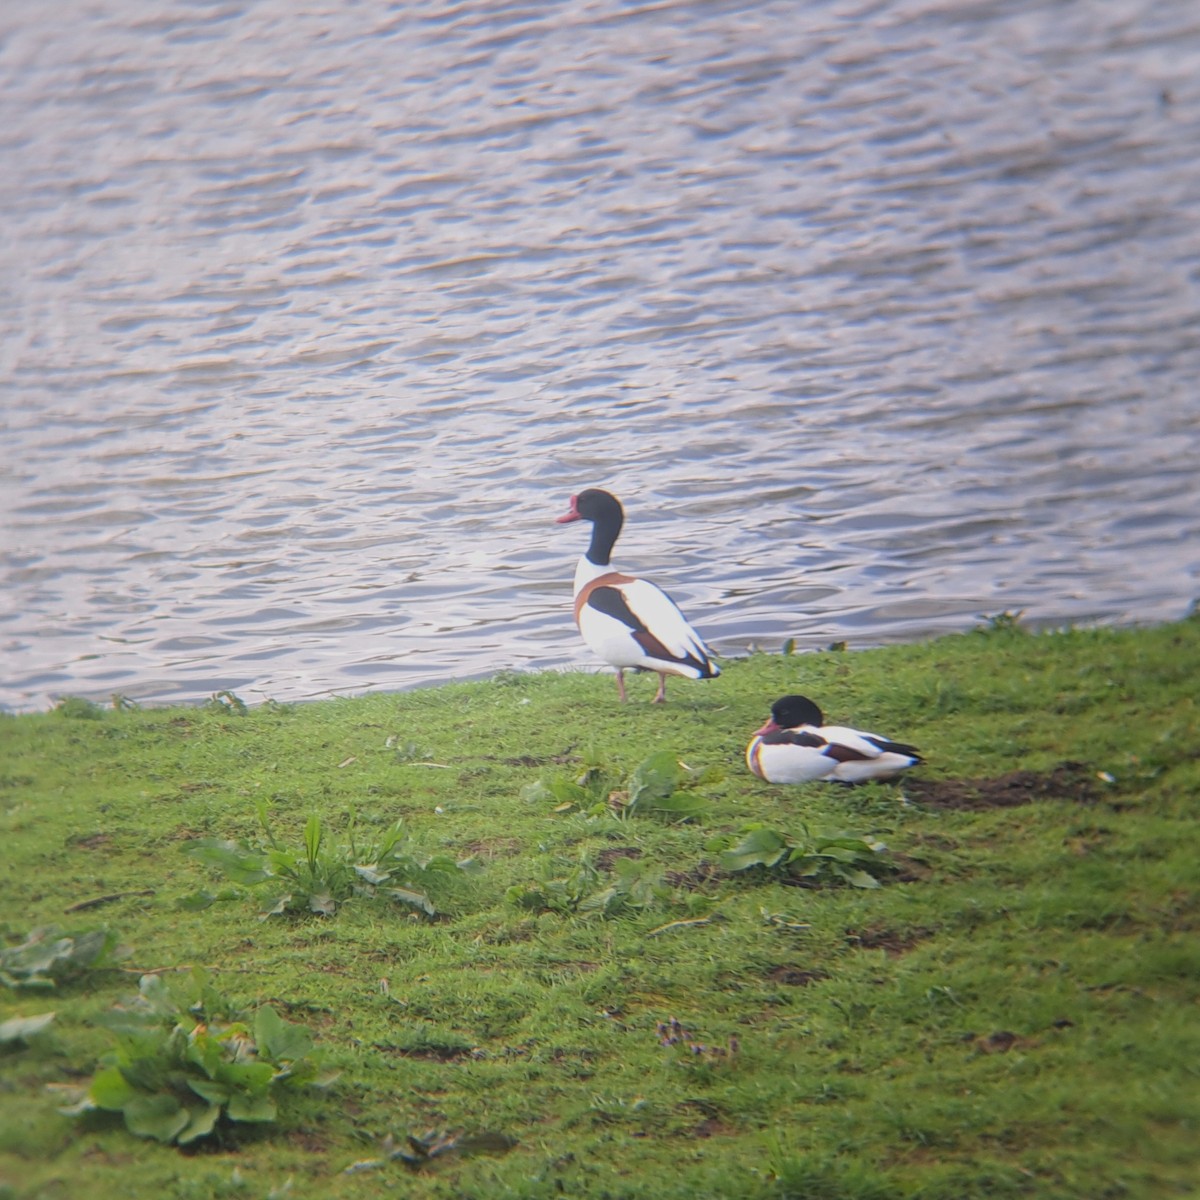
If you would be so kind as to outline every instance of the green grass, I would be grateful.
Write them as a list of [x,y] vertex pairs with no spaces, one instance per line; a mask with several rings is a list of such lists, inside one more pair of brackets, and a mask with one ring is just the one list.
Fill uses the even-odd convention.
[[[1192,1197],[1200,1174],[1200,952],[1197,948],[1200,620],[1153,628],[1028,634],[1004,622],[968,635],[862,652],[752,656],[705,684],[675,681],[666,707],[649,705],[654,679],[636,679],[622,708],[610,677],[551,673],[296,706],[100,709],[75,701],[52,713],[0,718],[0,930],[11,947],[38,925],[115,930],[129,955],[42,990],[0,988],[0,1022],[55,1011],[48,1028],[0,1049],[0,1196],[255,1197],[770,1198],[774,1200]],[[248,1010],[267,1005],[312,1031],[339,1078],[327,1091],[286,1096],[276,1123],[222,1126],[222,1136],[182,1149],[131,1136],[116,1113],[63,1117],[61,1084],[85,1085],[112,1044],[103,1017],[136,989],[139,973],[196,966]],[[430,886],[436,917],[380,896],[343,899],[333,915],[260,915],[263,889],[232,883],[184,847],[199,838],[263,841],[260,805],[279,844],[303,856],[306,824],[318,816],[329,853],[347,840],[378,845],[402,819],[406,851],[480,866]],[[909,785],[775,787],[752,777],[741,755],[775,697],[795,690],[813,695],[830,717],[915,742],[929,758]],[[877,889],[795,887],[774,871],[720,872],[720,851],[753,822],[793,837],[844,832],[883,840],[905,868]],[[647,756],[668,749],[693,770],[703,815],[692,823],[613,814],[588,801],[560,807],[554,785],[600,769],[621,787]],[[919,784],[1051,769],[1078,762],[1092,798],[1062,797],[963,812],[905,800]],[[436,1155],[417,1170],[388,1154],[431,1132],[515,1137],[515,1149]],[[661,1043],[659,1025],[674,1017],[701,1051]],[[180,902],[206,890],[215,900],[199,911]]]

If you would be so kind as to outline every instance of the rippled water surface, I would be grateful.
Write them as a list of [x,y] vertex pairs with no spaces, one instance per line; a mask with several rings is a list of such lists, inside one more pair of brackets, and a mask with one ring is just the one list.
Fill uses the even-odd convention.
[[594,661],[574,633],[568,591],[585,528],[553,524],[574,490],[605,484],[625,499],[629,519],[615,561],[664,583],[718,651],[903,640],[976,625],[981,614],[1020,609],[1040,623],[1178,618],[1200,591],[1200,7],[1191,0],[885,0],[879,3],[572,2],[372,5],[212,2],[12,3],[0,9],[0,503],[0,704],[40,709],[62,694],[194,701],[218,689],[283,700]]

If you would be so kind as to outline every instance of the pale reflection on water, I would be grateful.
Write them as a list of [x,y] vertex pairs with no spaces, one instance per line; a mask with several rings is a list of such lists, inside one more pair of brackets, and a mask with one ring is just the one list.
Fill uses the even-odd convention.
[[581,4],[378,9],[264,2],[245,6],[20,6],[0,14],[2,460],[0,464],[0,704],[38,709],[62,693],[192,701],[219,689],[280,700],[591,662],[569,619],[569,581],[584,535],[553,523],[571,491],[609,485],[630,510],[617,560],[665,584],[720,653],[844,640],[859,646],[974,626],[982,614],[1022,608],[1035,622],[1150,621],[1182,616],[1196,594],[1200,222],[1200,12],[1191,2],[782,4]]

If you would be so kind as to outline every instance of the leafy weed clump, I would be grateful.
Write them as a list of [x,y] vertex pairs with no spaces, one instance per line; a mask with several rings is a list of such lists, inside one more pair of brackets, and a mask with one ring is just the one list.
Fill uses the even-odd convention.
[[528,911],[587,916],[612,917],[665,904],[673,894],[663,881],[661,869],[633,858],[621,857],[613,862],[613,878],[607,878],[585,853],[566,871],[553,859],[545,860],[542,879],[538,882],[509,888],[506,896],[510,904]]
[[211,985],[207,973],[197,967],[181,982],[168,982],[158,975],[142,975],[137,996],[102,1019],[117,1044],[104,1058],[81,1101],[61,1111],[68,1116],[99,1110],[121,1113],[127,1130],[140,1137],[184,1145],[214,1134],[219,1121],[261,1123],[276,1121],[281,1092],[309,1085],[328,1086],[337,1074],[320,1075],[321,1054],[307,1028],[283,1020],[268,1004],[252,1012],[240,1011]]
[[[267,841],[258,845],[215,838],[195,839],[183,848],[191,856],[224,872],[234,882],[253,887],[270,884],[270,893],[264,904],[264,916],[308,912],[331,916],[351,897],[391,899],[432,917],[437,911],[428,891],[441,878],[474,869],[472,859],[457,861],[445,855],[419,853],[398,820],[377,843],[357,844],[352,816],[347,841],[334,847],[327,843],[319,816],[311,815],[306,823],[301,850],[283,846],[273,832],[261,805],[258,814]],[[186,908],[203,908],[215,898],[204,890],[184,900]]]
[[693,789],[721,781],[722,773],[714,769],[694,770],[681,763],[675,752],[664,750],[651,754],[634,769],[624,787],[617,786],[618,778],[613,772],[596,763],[588,764],[583,774],[574,779],[560,777],[537,781],[523,790],[522,798],[531,803],[554,802],[555,811],[563,812],[575,809],[593,817],[614,813],[621,817],[648,815],[668,822],[681,823],[699,819],[707,813],[710,804]]
[[879,888],[882,877],[893,870],[884,844],[868,837],[847,833],[827,835],[813,834],[806,828],[798,839],[760,823],[744,827],[742,841],[729,848],[725,839],[715,839],[707,848],[720,852],[720,864],[726,871],[737,872],[759,867],[780,873],[798,884],[813,887],[844,884],[859,888]]

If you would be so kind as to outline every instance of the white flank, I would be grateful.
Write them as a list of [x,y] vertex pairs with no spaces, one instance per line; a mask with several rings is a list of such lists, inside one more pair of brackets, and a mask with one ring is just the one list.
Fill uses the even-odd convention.
[[[672,654],[680,657],[691,656],[703,662],[708,660],[708,652],[702,641],[667,595],[655,585],[643,579],[614,586],[622,595],[629,609],[654,637]],[[622,621],[585,604],[579,613],[580,632],[585,642],[600,658],[618,668],[640,667],[695,678],[703,677],[702,671],[690,665],[653,657],[635,640],[634,631]],[[576,592],[600,574],[585,558],[581,560],[576,576]]]

